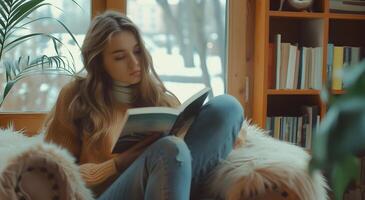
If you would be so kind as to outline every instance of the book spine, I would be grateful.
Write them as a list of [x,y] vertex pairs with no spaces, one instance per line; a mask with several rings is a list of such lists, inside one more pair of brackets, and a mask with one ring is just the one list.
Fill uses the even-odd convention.
[[333,57],[334,51],[333,53],[334,48],[334,44],[329,43],[328,45],[327,58],[327,80],[332,80],[332,76],[333,62]]
[[276,37],[275,45],[276,49],[276,75],[275,88],[278,89],[280,88],[280,79],[281,63],[281,34],[277,34]]
[[344,49],[343,47],[335,46],[334,49],[333,65],[333,69],[332,78],[333,76],[332,89],[335,90],[341,90],[342,88],[342,71],[343,65]]

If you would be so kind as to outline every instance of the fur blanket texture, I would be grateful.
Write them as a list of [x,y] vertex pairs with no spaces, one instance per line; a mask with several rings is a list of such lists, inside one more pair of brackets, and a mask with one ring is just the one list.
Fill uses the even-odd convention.
[[[274,139],[266,134],[265,131],[249,124],[246,120],[242,128],[239,136],[243,142],[238,145],[240,146],[230,153],[229,157],[218,166],[212,173],[204,191],[210,197],[217,199],[235,200],[246,199],[261,199],[259,197],[279,188],[288,191],[297,198],[289,198],[289,199],[312,200],[328,200],[327,191],[328,187],[326,181],[320,173],[314,173],[312,177],[308,174],[307,167],[310,157],[306,151],[298,146]],[[66,151],[52,144],[46,144],[43,139],[43,135],[34,136],[30,138],[19,132],[10,129],[0,130],[0,199],[13,199],[16,180],[13,173],[8,173],[9,169],[21,171],[21,166],[30,158],[37,155],[44,158],[49,162],[58,163],[58,170],[64,179],[67,195],[67,199],[93,199],[92,194],[85,186],[81,179],[78,166],[74,162],[74,158]],[[263,199],[276,199],[271,197]]]
[[[228,200],[251,199],[275,199],[273,198],[259,198],[274,189],[281,188],[281,190],[289,190],[295,197],[289,199],[312,200],[328,200],[327,192],[328,186],[324,178],[321,173],[317,172],[310,176],[307,170],[310,157],[308,153],[302,148],[292,144],[275,139],[270,136],[263,130],[244,121],[239,137],[244,141],[239,145],[241,146],[230,153],[229,157],[212,172],[207,189],[208,193],[213,196]],[[288,198],[278,198],[282,200]]]
[[0,130],[0,200],[10,199],[8,200],[18,199],[16,194],[17,182],[16,176],[19,176],[24,171],[23,167],[32,162],[32,159],[39,158],[45,158],[42,162],[37,161],[37,163],[43,165],[43,167],[49,167],[53,164],[56,174],[60,180],[64,180],[61,188],[63,188],[63,199],[70,200],[86,200],[93,199],[91,191],[85,187],[80,175],[78,166],[74,163],[75,159],[65,150],[60,148],[55,145],[44,143],[42,135],[31,137],[27,137],[20,132],[14,131],[11,129]]

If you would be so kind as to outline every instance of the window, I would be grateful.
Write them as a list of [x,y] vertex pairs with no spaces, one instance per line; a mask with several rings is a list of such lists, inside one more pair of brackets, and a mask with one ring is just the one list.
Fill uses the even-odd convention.
[[[70,76],[50,74],[41,74],[29,77],[25,76],[24,78],[17,81],[4,100],[1,106],[0,111],[4,112],[15,111],[19,112],[28,111],[49,111],[55,103],[60,89],[70,80]],[[31,16],[32,20],[39,17],[51,16],[63,22],[71,31],[75,36],[79,44],[81,45],[89,24],[91,17],[91,0],[77,0],[80,8],[71,1],[47,0],[46,2],[50,3],[54,6],[49,6],[43,7]],[[65,49],[62,49],[62,54],[70,58],[70,54],[74,57],[75,65],[75,71],[81,70],[82,66],[80,51],[76,44],[72,40],[61,26],[48,19],[41,20],[28,27],[29,30],[24,30],[24,33],[47,31],[61,40],[67,47],[70,53]],[[21,56],[37,57],[43,55],[51,56],[56,54],[54,50],[54,45],[52,41],[41,37],[37,37],[30,40],[14,49],[6,55],[3,60],[8,60],[14,62]],[[0,67],[1,94],[3,94],[5,83],[4,67]]]
[[167,88],[171,91],[183,102],[198,90],[205,86],[211,87],[214,95],[225,94],[226,82],[226,0],[130,0],[129,0],[127,2],[127,14],[137,25],[141,30],[145,44],[152,56],[156,70],[160,76]]

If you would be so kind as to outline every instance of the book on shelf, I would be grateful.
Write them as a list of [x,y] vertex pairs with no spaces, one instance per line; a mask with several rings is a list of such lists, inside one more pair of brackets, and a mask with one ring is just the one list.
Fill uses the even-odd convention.
[[327,80],[332,80],[332,76],[333,62],[333,58],[334,44],[329,43],[327,47]]
[[200,109],[204,103],[210,91],[210,88],[204,88],[196,93],[177,108],[165,107],[144,107],[127,109],[126,114],[121,123],[121,129],[120,134],[113,147],[112,153],[121,153],[152,134],[159,134],[181,136],[184,132],[191,124],[200,111]]
[[310,149],[312,142],[312,135],[316,132],[317,126],[319,123],[320,119],[318,106],[301,106],[301,114],[298,116],[268,116],[266,120],[266,129],[270,130],[270,135],[275,138],[281,140],[289,142],[305,148]]
[[[276,89],[315,89],[319,90],[322,86],[323,56],[323,47],[309,47],[301,46],[301,47],[297,44],[292,44],[287,42],[283,42],[282,39],[281,34],[277,34],[275,37],[275,43],[270,43],[269,46],[276,46],[269,49],[269,55],[275,55],[275,59],[269,59],[269,74],[270,78],[275,77],[275,80],[270,82],[270,86]],[[276,72],[274,77],[273,70],[277,71]],[[275,85],[271,83],[275,81]]]
[[342,75],[342,71],[349,67],[355,66],[356,64],[360,62],[360,61],[363,56],[361,55],[364,48],[349,46],[336,46],[332,43],[328,44],[327,67],[327,79],[332,80],[331,90],[342,90],[343,88]]
[[275,43],[275,50],[276,56],[275,60],[276,72],[276,77],[275,84],[276,82],[275,88],[278,89],[280,88],[280,79],[281,57],[281,34],[277,34],[275,38],[276,38]]
[[363,0],[330,0],[330,5],[329,5],[331,13],[332,12],[351,13],[358,13],[362,14],[365,13],[365,1]]

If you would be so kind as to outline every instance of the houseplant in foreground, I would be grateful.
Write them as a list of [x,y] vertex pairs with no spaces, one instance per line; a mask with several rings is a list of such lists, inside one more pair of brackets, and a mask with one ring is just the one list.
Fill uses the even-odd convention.
[[365,149],[365,60],[354,66],[348,67],[343,74],[343,81],[346,92],[342,95],[338,96],[329,95],[329,89],[322,91],[322,99],[328,102],[329,109],[325,117],[322,121],[316,134],[313,140],[312,153],[312,159],[310,165],[310,170],[321,169],[328,173],[330,180],[330,184],[334,192],[336,200],[342,199],[343,194],[351,181],[357,179],[361,176],[359,172],[360,166],[359,161],[357,156],[362,155]]
[[[60,48],[64,46],[67,50],[67,46],[58,38],[50,33],[44,32],[32,32],[24,34],[32,24],[45,20],[51,21],[62,27],[70,36],[75,44],[80,47],[76,39],[72,33],[63,22],[55,18],[49,16],[32,18],[32,14],[39,10],[41,8],[53,5],[44,0],[0,0],[0,67],[5,67],[6,84],[2,94],[1,103],[15,83],[26,76],[38,73],[60,73],[70,75],[75,73],[74,61],[71,53],[68,49],[68,58],[60,52]],[[14,58],[10,61],[5,59],[6,56],[11,50],[28,41],[36,37],[42,37],[52,41],[54,45],[55,55],[39,55],[34,58],[29,58],[31,56],[23,55],[18,58]],[[80,6],[75,0],[71,0],[77,5]]]

